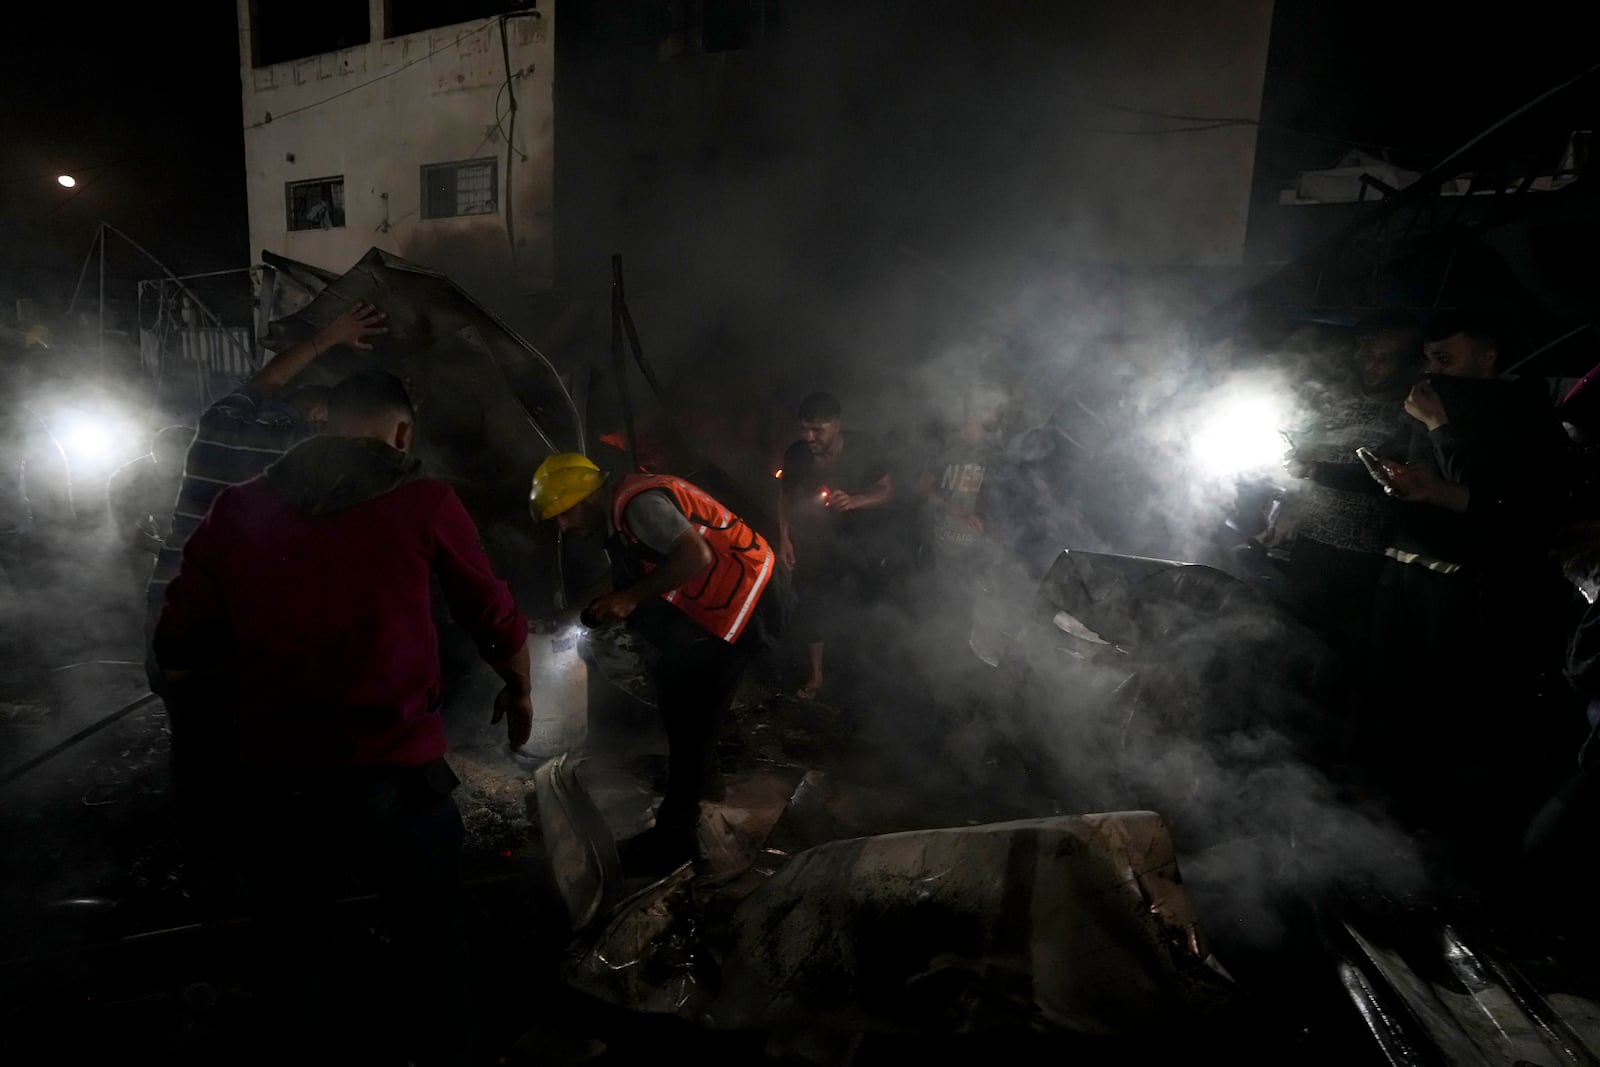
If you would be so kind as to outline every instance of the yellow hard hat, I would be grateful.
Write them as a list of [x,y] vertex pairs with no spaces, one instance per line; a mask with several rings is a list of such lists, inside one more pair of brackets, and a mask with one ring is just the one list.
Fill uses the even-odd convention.
[[593,461],[578,453],[556,453],[543,461],[533,476],[529,500],[530,511],[536,519],[541,521],[553,518],[569,510],[600,488],[605,483],[605,475]]

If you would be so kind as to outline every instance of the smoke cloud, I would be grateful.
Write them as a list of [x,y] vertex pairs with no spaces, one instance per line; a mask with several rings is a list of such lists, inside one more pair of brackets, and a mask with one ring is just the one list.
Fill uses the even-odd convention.
[[[564,101],[566,128],[593,134],[558,140],[558,185],[570,226],[559,252],[573,290],[601,302],[611,252],[625,255],[633,318],[697,445],[759,502],[775,496],[772,461],[793,435],[792,407],[805,393],[826,388],[844,400],[847,424],[893,445],[909,543],[912,485],[980,388],[1006,396],[995,470],[1018,467],[1026,432],[1045,428],[1065,442],[1071,469],[1031,498],[1047,546],[1233,564],[1216,539],[1242,479],[1273,480],[1273,443],[1304,418],[1301,369],[1265,352],[1193,348],[1187,326],[1248,277],[1239,265],[1256,133],[1248,120],[1202,130],[1163,115],[1251,116],[1259,105],[1270,3],[1198,5],[1153,1],[1121,5],[895,3],[823,3],[792,11],[782,39],[744,54],[636,58],[599,80],[568,52],[567,84],[608,86]],[[912,779],[926,781],[930,754],[983,806],[1074,811],[1153,807],[1173,823],[1195,895],[1225,915],[1270,914],[1272,901],[1353,878],[1386,879],[1411,867],[1404,839],[1344,798],[1313,761],[1306,736],[1327,714],[1322,651],[1282,613],[1241,602],[1219,614],[1172,597],[1149,607],[1125,652],[1074,642],[1034,599],[1040,565],[1004,543],[965,573],[913,572],[904,599],[853,618],[864,745]],[[974,609],[1000,634],[1002,668],[986,667],[970,646]]]
[[[1230,915],[1271,914],[1270,901],[1368,877],[1403,890],[1410,846],[1317,769],[1315,738],[1332,714],[1327,651],[1282,612],[1241,596],[1218,611],[1173,595],[1149,605],[1126,652],[1075,644],[1034,599],[1040,574],[1061,548],[1157,556],[1245,573],[1222,521],[1238,511],[1246,527],[1285,480],[1281,453],[1317,403],[1312,381],[1328,354],[1300,339],[1196,347],[1190,329],[1196,318],[1251,279],[1241,260],[1271,5],[977,5],[945,3],[824,4],[793,11],[779,42],[741,55],[653,57],[630,64],[614,99],[583,101],[612,140],[585,148],[585,230],[563,245],[586,285],[598,287],[608,254],[624,252],[633,316],[695,442],[764,511],[775,496],[774,462],[795,435],[794,404],[816,389],[840,396],[848,428],[872,435],[892,450],[906,543],[915,540],[915,487],[979,390],[998,389],[1007,399],[989,477],[1011,490],[993,521],[994,551],[957,575],[914,569],[902,599],[850,617],[838,658],[855,650],[863,745],[917,782],[936,758],[981,806],[1007,799],[1015,810],[1154,808],[1172,820],[1196,894]],[[975,594],[982,623],[1001,632],[1002,668],[986,667],[970,646]],[[1063,462],[1046,477],[1027,451],[1049,445]]]

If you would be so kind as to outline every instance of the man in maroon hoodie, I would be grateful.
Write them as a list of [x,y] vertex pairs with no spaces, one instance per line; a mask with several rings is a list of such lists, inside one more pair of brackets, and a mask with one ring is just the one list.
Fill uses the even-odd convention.
[[532,715],[524,618],[481,550],[474,524],[448,484],[420,476],[420,462],[409,453],[416,421],[404,387],[392,374],[368,373],[341,382],[329,398],[329,434],[301,443],[253,480],[223,491],[189,540],[155,633],[154,650],[167,685],[205,687],[208,706],[229,709],[262,952],[261,992],[273,1023],[263,1029],[290,1045],[281,1054],[302,1055],[320,1045],[318,952],[328,939],[331,898],[343,866],[353,860],[385,905],[405,971],[403,989],[427,1000],[401,1016],[419,1025],[413,1058],[426,1063],[470,1063],[472,1010],[458,870],[463,827],[450,793],[458,782],[444,759],[446,747],[431,582],[436,578],[453,615],[506,683],[495,702],[494,722],[504,717],[513,747],[528,740]]

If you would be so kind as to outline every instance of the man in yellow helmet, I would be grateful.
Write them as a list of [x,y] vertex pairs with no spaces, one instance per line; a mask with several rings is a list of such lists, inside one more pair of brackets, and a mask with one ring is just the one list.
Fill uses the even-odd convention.
[[695,485],[673,476],[629,474],[613,481],[584,455],[565,453],[550,456],[533,476],[529,510],[538,521],[554,520],[564,534],[604,540],[613,568],[613,589],[589,603],[583,616],[590,625],[623,620],[657,646],[661,654],[654,678],[658,705],[669,743],[668,784],[653,827],[623,849],[625,864],[656,874],[696,858],[699,800],[715,792],[715,743],[744,671],[756,653],[777,635],[783,598],[773,594],[774,582],[785,581],[768,542],[731,511]]

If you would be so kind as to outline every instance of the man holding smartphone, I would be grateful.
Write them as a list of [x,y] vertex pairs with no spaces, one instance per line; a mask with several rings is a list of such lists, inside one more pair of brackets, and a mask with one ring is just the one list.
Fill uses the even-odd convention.
[[[1425,333],[1426,375],[1409,390],[1403,408],[1416,423],[1408,459],[1383,464],[1401,508],[1378,591],[1377,650],[1399,751],[1437,768],[1411,801],[1419,817],[1436,825],[1447,822],[1474,835],[1481,845],[1512,847],[1509,837],[1530,817],[1548,772],[1541,762],[1559,741],[1559,715],[1536,713],[1562,691],[1558,681],[1565,591],[1549,550],[1563,437],[1542,381],[1498,376],[1501,344],[1495,328],[1478,315],[1451,314],[1438,317]],[[1497,792],[1483,789],[1484,780],[1503,783]]]

